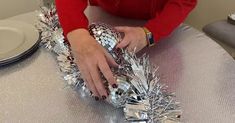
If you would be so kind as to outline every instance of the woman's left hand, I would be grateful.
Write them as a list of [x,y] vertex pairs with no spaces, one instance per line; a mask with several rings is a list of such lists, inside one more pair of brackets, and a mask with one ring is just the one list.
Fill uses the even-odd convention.
[[142,27],[133,27],[123,26],[122,26],[115,27],[115,29],[120,32],[123,32],[125,35],[123,39],[117,46],[117,48],[128,48],[126,49],[130,52],[134,52],[135,49],[135,52],[139,52],[142,49],[147,46],[146,35]]

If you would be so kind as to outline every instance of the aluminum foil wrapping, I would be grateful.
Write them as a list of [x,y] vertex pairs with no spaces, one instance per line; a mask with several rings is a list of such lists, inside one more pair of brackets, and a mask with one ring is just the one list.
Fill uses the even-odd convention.
[[97,41],[110,52],[112,52],[116,45],[121,41],[121,37],[120,33],[117,32],[112,26],[102,23],[91,23],[93,24],[89,25],[89,31],[90,33],[96,40]]
[[[165,86],[162,84],[160,84],[160,78],[157,76],[158,68],[150,64],[148,56],[144,55],[138,59],[134,53],[129,53],[124,49],[118,50],[114,48],[121,40],[121,34],[115,30],[112,26],[102,23],[94,23],[89,26],[89,32],[114,58],[120,65],[118,69],[111,68],[117,79],[118,88],[113,88],[109,86],[107,88],[110,93],[109,98],[108,96],[107,101],[111,104],[116,107],[122,107],[127,121],[141,123],[180,123],[181,110],[179,108],[178,102],[176,102],[172,93],[168,93]],[[58,20],[58,16],[54,4],[50,8],[42,7],[39,16],[38,14],[39,21],[36,26],[41,33],[41,45],[50,51],[54,53],[58,62],[58,66],[63,74],[63,77],[69,87],[72,87],[77,89],[81,89],[83,94],[89,94],[89,90],[86,88],[85,83],[81,77],[79,70],[76,65],[69,46],[65,40],[63,33]],[[107,83],[105,79],[103,81]]]

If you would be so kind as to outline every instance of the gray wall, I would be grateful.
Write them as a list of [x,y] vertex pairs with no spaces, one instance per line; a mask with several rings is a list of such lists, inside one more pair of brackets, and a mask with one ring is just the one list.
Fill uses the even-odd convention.
[[197,28],[198,29],[200,29],[205,25],[212,22],[217,20],[226,19],[228,14],[230,13],[234,13],[235,11],[235,0],[198,0],[198,4],[194,11],[193,11],[187,19],[186,22],[187,23]]
[[28,12],[31,11],[38,9],[39,5],[41,4],[40,0],[0,0],[0,19],[2,19],[12,16],[22,13]]

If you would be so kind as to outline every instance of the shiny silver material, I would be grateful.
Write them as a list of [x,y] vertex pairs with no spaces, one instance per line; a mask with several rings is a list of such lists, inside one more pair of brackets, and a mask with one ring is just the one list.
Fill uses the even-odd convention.
[[91,23],[93,24],[89,25],[89,31],[92,36],[109,52],[113,52],[113,50],[117,44],[121,41],[121,37],[120,33],[115,30],[112,26],[102,23]]
[[[131,72],[127,72],[127,76],[131,78],[130,82],[132,86],[132,89],[127,98],[126,104],[124,110],[126,118],[129,121],[146,121],[149,123],[160,123],[167,120],[174,122],[180,122],[180,118],[175,117],[177,114],[177,116],[181,116],[182,112],[180,111],[178,103],[174,99],[174,95],[166,91],[166,86],[160,84],[160,80],[158,76],[157,77],[158,68],[150,64],[149,59],[146,55],[141,56],[143,57],[138,58],[132,53],[125,52],[124,55],[125,60],[131,65]],[[175,112],[174,114],[171,112]]]
[[109,95],[107,101],[116,107],[123,107],[125,105],[126,101],[126,97],[130,95],[127,93],[131,90],[131,86],[126,77],[124,76],[118,76],[117,79],[118,88],[113,88],[110,84],[109,88],[109,92],[110,90]]
[[[164,87],[159,83],[159,79],[157,76],[157,69],[150,64],[149,59],[145,54],[140,59],[133,53],[129,53],[125,50],[121,50],[118,52],[114,49],[116,45],[120,42],[121,38],[121,34],[114,29],[110,26],[106,24],[102,23],[94,23],[89,26],[90,33],[97,41],[100,44],[111,54],[115,55],[117,59],[116,60],[120,59],[120,65],[119,69],[113,69],[117,76],[118,88],[115,89],[111,87],[107,90],[110,94],[107,100],[110,103],[114,106],[119,107],[125,107],[126,120],[139,122],[146,121],[150,123],[156,123],[162,121],[163,117],[167,120],[173,117],[169,116],[170,112],[175,111],[179,107],[174,100],[172,95],[168,94],[162,88]],[[71,86],[84,91],[80,91],[82,95],[90,95],[88,90],[85,84],[75,63],[70,49],[68,45],[64,40],[62,33],[61,28],[58,24],[58,17],[54,9],[54,5],[50,8],[42,8],[42,12],[39,16],[40,23],[38,24],[39,30],[43,33],[41,38],[43,46],[50,50],[56,54],[59,66],[64,75],[64,79],[67,81],[68,85],[73,85]],[[145,107],[145,109],[141,108],[136,107]],[[176,118],[172,120],[178,121]],[[104,78],[104,82],[106,81]]]
[[89,25],[89,29],[90,35],[94,37],[94,39],[106,49],[116,61],[117,63],[118,61],[118,53],[115,48],[116,45],[120,42],[122,38],[121,39],[121,34],[119,32],[118,33],[116,29],[111,26],[110,25],[99,22],[100,23],[93,23]]
[[133,121],[138,122],[136,121],[140,121],[144,122],[142,121],[148,122],[149,120],[149,114],[148,110],[150,109],[150,104],[149,100],[144,100],[140,101],[136,103],[132,104],[134,103],[127,103],[125,106],[124,111],[126,119],[130,120],[128,121]]
[[[161,41],[155,46],[144,51],[150,55],[150,61],[159,66],[161,80],[169,86],[169,91],[175,92],[177,98],[181,103],[183,114],[181,120],[185,123],[234,123],[235,101],[234,95],[235,91],[235,86],[234,82],[235,78],[235,62],[229,54],[211,39],[199,31],[187,25],[182,25],[177,29],[167,38]],[[117,109],[103,102],[97,102],[88,96],[78,93],[66,85],[63,78],[53,54],[43,49],[39,49],[35,54],[24,61],[14,65],[4,68],[0,68],[0,123],[10,123],[21,122],[25,123],[40,122],[75,123],[126,123],[122,109]],[[114,25],[125,25],[132,26],[141,25],[146,22],[142,21],[124,19],[109,15],[99,8],[95,7],[88,7],[86,14],[91,22],[98,22],[102,21]],[[9,19],[24,21],[33,25],[37,21],[36,12],[29,12]],[[167,120],[165,123],[173,123]],[[143,121],[142,123],[147,123]]]

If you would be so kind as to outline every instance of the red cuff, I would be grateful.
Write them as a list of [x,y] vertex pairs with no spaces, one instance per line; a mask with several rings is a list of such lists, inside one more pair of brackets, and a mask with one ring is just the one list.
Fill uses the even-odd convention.
[[81,28],[87,29],[88,31],[88,27],[89,23],[88,20],[76,20],[78,21],[73,23],[67,24],[62,25],[64,34],[66,37],[68,33],[74,30]]
[[148,21],[145,25],[146,28],[149,29],[150,33],[151,31],[154,37],[156,43],[157,42],[161,39],[166,37],[176,28],[184,21],[187,16],[192,10],[196,5],[197,1],[198,0],[169,0],[166,4],[161,12],[157,12],[154,18]]
[[88,0],[56,0],[56,7],[59,18],[59,20],[64,32],[64,34],[66,37],[68,33],[74,30],[79,28],[83,28],[87,29],[89,23],[87,18],[85,14],[84,15],[84,10],[86,9],[88,4]]

